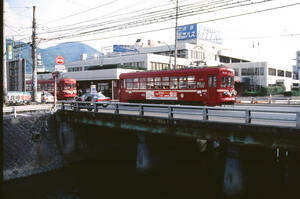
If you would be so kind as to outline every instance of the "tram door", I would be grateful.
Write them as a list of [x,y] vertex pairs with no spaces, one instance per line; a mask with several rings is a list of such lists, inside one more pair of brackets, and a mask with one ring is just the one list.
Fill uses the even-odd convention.
[[217,103],[217,76],[215,75],[208,75],[208,81],[207,86],[208,84],[207,97],[207,105],[216,105]]

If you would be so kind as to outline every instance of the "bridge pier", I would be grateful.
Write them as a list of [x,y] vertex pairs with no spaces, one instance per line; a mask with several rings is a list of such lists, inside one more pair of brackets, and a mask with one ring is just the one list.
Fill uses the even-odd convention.
[[137,151],[136,166],[136,170],[138,173],[142,173],[146,171],[146,170],[150,168],[151,164],[150,156],[149,151],[148,144],[147,146],[145,138],[146,139],[145,135],[137,135],[138,140],[137,145]]
[[240,150],[238,146],[230,145],[228,145],[227,150],[227,156],[225,159],[225,165],[223,191],[224,195],[229,197],[231,198],[235,198],[241,196],[243,191],[243,178],[239,155],[240,157]]

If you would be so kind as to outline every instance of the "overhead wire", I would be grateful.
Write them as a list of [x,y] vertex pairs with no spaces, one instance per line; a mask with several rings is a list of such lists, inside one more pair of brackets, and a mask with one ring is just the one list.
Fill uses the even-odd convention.
[[62,17],[46,22],[45,23],[45,24],[49,23],[56,22],[59,20],[64,20],[71,17],[82,14],[88,12],[92,10],[94,10],[100,7],[106,6],[114,3],[120,0],[114,0],[108,3],[105,3],[92,8],[87,9],[83,11],[76,13],[66,16]]
[[[249,15],[265,12],[271,11],[274,10],[281,9],[289,7],[296,6],[300,5],[300,3],[294,3],[292,4],[288,4],[280,6],[264,9],[248,12],[243,13],[229,16],[212,19],[208,20],[195,22],[197,24],[207,23],[210,22],[224,20],[232,18],[234,18]],[[144,31],[126,34],[122,34],[113,36],[97,38],[82,40],[75,40],[70,42],[84,42],[98,40],[102,40],[114,38],[130,36],[135,35],[143,34],[152,32],[156,32],[170,29],[174,29],[174,26],[171,26],[167,27],[155,29]],[[277,35],[278,38],[279,37],[300,36],[300,33],[294,33],[292,34],[285,34]],[[249,39],[253,39],[253,37],[250,37],[252,38],[248,38]],[[271,36],[265,36],[267,38]],[[240,38],[243,39],[247,39],[247,38]],[[276,35],[274,36],[271,37],[276,37]],[[260,38],[258,37],[254,37],[255,38]]]
[[[152,10],[157,7],[153,7],[150,9],[144,8],[147,12],[148,13],[143,13],[140,12],[145,12],[144,10],[133,11],[125,13],[126,14],[110,15],[105,16],[107,17],[102,17],[102,20],[108,18],[110,19],[110,20],[99,23],[88,24],[83,26],[78,26],[76,27],[75,25],[83,23],[81,22],[70,25],[73,28],[60,29],[57,30],[57,29],[50,32],[43,32],[38,34],[41,34],[63,31],[75,29],[74,30],[80,29],[84,29],[101,25],[109,24],[117,22],[119,22],[136,19],[144,18],[154,16],[158,14],[160,15],[165,14],[166,16],[174,14],[173,13],[173,11],[169,9],[171,8],[169,7],[167,8],[149,12],[149,10]],[[212,0],[208,1],[205,1],[205,3],[199,2],[201,3],[193,4],[181,5],[179,8],[181,9],[187,6],[195,6],[193,7],[200,6],[206,6],[213,3],[221,3],[235,1],[233,0]],[[159,6],[160,7],[162,7],[170,6],[170,4],[164,4]],[[137,13],[141,13],[137,15],[131,16],[129,15],[132,14],[137,14]],[[111,19],[114,17],[119,17],[121,18]],[[69,25],[67,26],[64,27],[69,27]],[[251,0],[246,0],[249,1]],[[88,21],[83,21],[86,22]]]
[[[82,32],[81,32],[74,34],[65,35],[61,35],[55,38],[56,39],[61,39],[65,38],[72,37],[80,36],[105,32],[114,30],[118,30],[128,28],[140,26],[144,25],[148,25],[154,23],[163,22],[169,20],[171,20],[175,18],[175,17],[174,13],[173,15],[163,16],[153,18],[149,18],[131,22],[126,23],[121,26],[119,24],[108,27],[104,27],[99,29]],[[205,11],[206,13],[209,12],[214,12],[214,10],[210,10],[208,11],[201,8],[200,10],[195,10],[189,11],[185,13],[183,12],[178,14],[178,18],[180,18],[188,16],[197,15]],[[231,6],[234,4],[228,4],[219,6],[215,6],[213,9],[220,8],[220,9],[219,10],[223,9],[232,8],[240,6],[238,1],[236,6]],[[249,3],[251,4],[245,4],[241,6],[252,5],[253,5],[253,3]],[[264,1],[256,2],[257,3],[267,2],[265,0]],[[273,0],[269,0],[267,1],[271,1]],[[245,0],[246,3],[247,0]],[[224,7],[222,8],[221,8],[220,7]]]

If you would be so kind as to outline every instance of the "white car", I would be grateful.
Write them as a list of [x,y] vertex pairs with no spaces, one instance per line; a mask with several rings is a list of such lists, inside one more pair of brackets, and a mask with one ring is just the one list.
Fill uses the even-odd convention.
[[40,103],[54,103],[54,97],[51,93],[47,92],[44,92],[44,96],[43,97],[43,92],[39,92],[37,93],[38,99],[36,100]]

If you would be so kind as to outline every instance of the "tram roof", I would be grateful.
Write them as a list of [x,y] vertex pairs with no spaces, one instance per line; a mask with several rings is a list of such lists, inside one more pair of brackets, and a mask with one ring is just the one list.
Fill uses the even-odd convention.
[[210,72],[214,71],[229,70],[227,69],[234,70],[225,66],[217,66],[215,67],[193,67],[182,69],[165,70],[153,71],[142,71],[144,72],[139,71],[127,73],[122,73],[120,76],[120,78],[124,78],[140,76],[157,76],[168,75],[191,74],[197,72]]

